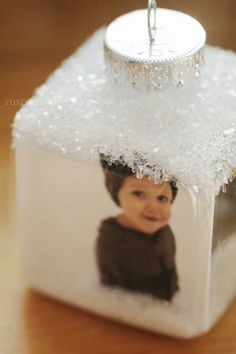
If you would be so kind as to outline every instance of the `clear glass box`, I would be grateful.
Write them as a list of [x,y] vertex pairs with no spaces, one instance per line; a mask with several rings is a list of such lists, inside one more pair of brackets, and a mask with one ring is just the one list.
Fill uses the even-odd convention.
[[40,292],[100,315],[145,329],[179,337],[187,338],[199,335],[209,330],[223,313],[235,296],[236,284],[235,270],[236,266],[236,184],[235,180],[227,185],[226,192],[210,199],[207,204],[187,190],[180,187],[174,192],[172,181],[155,184],[146,177],[139,179],[134,175],[112,171],[123,178],[118,182],[109,178],[110,169],[102,166],[99,155],[97,161],[83,161],[70,159],[45,150],[32,143],[22,140],[16,146],[17,195],[18,227],[25,268],[31,286]]

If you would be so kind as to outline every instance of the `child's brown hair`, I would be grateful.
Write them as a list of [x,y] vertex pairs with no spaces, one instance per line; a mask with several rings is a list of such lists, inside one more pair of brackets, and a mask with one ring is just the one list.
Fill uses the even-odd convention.
[[[110,164],[108,163],[107,158],[104,154],[100,154],[100,161],[103,168],[104,173],[105,177],[105,184],[114,202],[119,206],[120,206],[120,204],[118,198],[118,193],[126,177],[130,176],[134,176],[135,174],[132,170],[128,165],[117,161],[117,162]],[[172,181],[168,181],[170,185],[172,192],[172,198],[173,196],[172,202],[173,202],[177,194],[178,189],[175,181],[171,180]]]

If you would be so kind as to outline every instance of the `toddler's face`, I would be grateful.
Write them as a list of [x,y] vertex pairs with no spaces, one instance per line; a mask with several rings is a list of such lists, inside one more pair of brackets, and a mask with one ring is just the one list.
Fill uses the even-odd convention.
[[172,192],[170,184],[167,182],[162,181],[156,185],[146,177],[138,179],[134,176],[130,176],[124,179],[123,184],[118,193],[118,198],[121,206],[124,211],[124,216],[126,220],[126,224],[131,228],[141,231],[148,234],[152,234],[168,224],[171,214]]

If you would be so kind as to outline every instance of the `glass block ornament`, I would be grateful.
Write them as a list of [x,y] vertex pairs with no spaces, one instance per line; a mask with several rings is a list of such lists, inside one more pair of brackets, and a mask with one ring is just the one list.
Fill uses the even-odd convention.
[[204,30],[196,20],[179,12],[155,8],[155,2],[149,0],[148,17],[145,9],[121,16],[106,29],[101,29],[85,42],[82,47],[61,65],[17,114],[14,122],[13,133],[16,156],[18,226],[26,274],[32,287],[43,293],[109,318],[149,330],[184,338],[192,337],[208,331],[223,313],[235,296],[236,284],[235,270],[236,264],[236,184],[235,180],[236,152],[236,53],[206,45],[203,65]]

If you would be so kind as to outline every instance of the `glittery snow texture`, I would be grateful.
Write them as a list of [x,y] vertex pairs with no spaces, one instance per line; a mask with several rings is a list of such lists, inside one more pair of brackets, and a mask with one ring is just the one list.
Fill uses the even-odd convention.
[[232,168],[236,166],[236,53],[208,46],[205,53],[206,63],[199,78],[195,78],[182,88],[170,88],[155,92],[138,91],[131,87],[119,85],[107,78],[104,65],[103,48],[104,29],[97,32],[76,52],[57,69],[17,114],[14,123],[13,133],[15,145],[20,141],[29,141],[52,152],[61,154],[66,158],[93,159],[98,157],[98,151],[111,156],[109,161],[121,160],[127,163],[140,175],[148,170],[152,177],[159,179],[161,174],[163,178],[175,178],[178,183],[194,192],[201,191],[217,194],[220,188],[232,176]]

